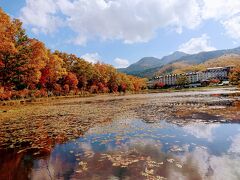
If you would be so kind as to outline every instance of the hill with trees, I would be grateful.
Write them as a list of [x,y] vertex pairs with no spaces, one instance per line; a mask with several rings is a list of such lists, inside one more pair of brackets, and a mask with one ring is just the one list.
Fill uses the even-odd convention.
[[234,54],[227,54],[217,58],[211,59],[203,63],[197,64],[189,64],[185,61],[172,63],[163,67],[158,71],[156,75],[172,73],[174,74],[178,74],[190,72],[204,71],[205,70],[208,68],[215,67],[234,66],[236,67],[240,65],[240,55]]

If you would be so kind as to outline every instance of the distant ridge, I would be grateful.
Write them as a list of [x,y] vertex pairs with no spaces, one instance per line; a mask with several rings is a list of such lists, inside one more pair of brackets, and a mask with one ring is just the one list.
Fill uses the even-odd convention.
[[159,58],[151,57],[145,57],[141,59],[137,62],[133,64],[126,68],[117,69],[120,71],[128,74],[140,76],[141,77],[145,77],[143,76],[145,75],[141,76],[142,71],[143,72],[148,73],[148,71],[150,72],[149,75],[152,74],[152,69],[154,69],[162,66],[172,62],[173,61],[182,57],[188,55],[188,54],[178,51],[177,51],[173,53],[160,59]]
[[[122,72],[132,75],[135,75],[141,77],[145,77],[150,78],[152,77],[159,72],[170,73],[176,69],[177,68],[172,66],[176,65],[183,66],[187,65],[191,65],[200,64],[205,62],[211,59],[214,59],[220,57],[224,55],[233,54],[240,55],[240,47],[237,47],[237,48],[221,50],[210,51],[206,52],[202,52],[195,54],[187,54],[183,52],[177,51],[171,54],[160,59],[159,58],[151,57],[145,57],[133,64],[126,68],[118,69],[121,73]],[[162,70],[166,68],[166,71]]]
[[233,49],[219,50],[206,52],[202,52],[195,54],[184,56],[178,59],[175,60],[178,61],[183,61],[188,62],[192,64],[199,64],[204,62],[210,59],[218,58],[218,57],[228,54],[239,54],[240,56],[240,47],[238,47]]

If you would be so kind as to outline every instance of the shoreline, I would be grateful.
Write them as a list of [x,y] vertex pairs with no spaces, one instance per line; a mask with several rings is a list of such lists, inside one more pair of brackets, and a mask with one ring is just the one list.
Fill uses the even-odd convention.
[[[28,98],[16,99],[10,100],[0,101],[0,107],[3,106],[12,106],[30,104],[41,103],[54,101],[57,100],[84,98],[95,97],[110,96],[108,97],[125,96],[137,94],[151,94],[166,93],[183,92],[187,92],[202,91],[202,92],[211,90],[222,89],[234,89],[238,90],[238,87],[236,86],[223,86],[225,87],[219,86],[213,87],[201,87],[193,88],[173,89],[172,88],[166,89],[152,89],[144,90],[137,92],[117,93],[89,94],[70,95],[62,96],[41,97],[39,98]],[[240,94],[240,90],[239,88],[239,92]]]

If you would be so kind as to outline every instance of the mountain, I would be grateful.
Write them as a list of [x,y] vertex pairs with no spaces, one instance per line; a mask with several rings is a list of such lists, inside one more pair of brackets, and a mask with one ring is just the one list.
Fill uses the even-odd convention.
[[146,57],[142,58],[142,59],[126,68],[117,69],[121,72],[142,77],[146,77],[150,76],[158,69],[155,69],[166,64],[170,63],[175,60],[187,55],[188,54],[178,51],[177,51],[173,53],[160,59],[153,57]]
[[[189,54],[184,53],[184,52],[177,51],[167,56],[165,56],[160,60],[163,62],[165,63],[163,64],[167,64],[175,60],[189,55]],[[163,65],[162,63],[161,65]]]
[[176,60],[177,62],[182,61],[187,62],[191,64],[199,64],[204,62],[210,59],[218,58],[218,57],[228,54],[239,54],[240,56],[240,47],[239,47],[232,49],[220,50],[204,52],[202,52],[195,54],[184,56]]
[[210,51],[206,52],[202,52],[195,54],[188,54],[181,52],[177,51],[172,54],[171,54],[160,59],[152,57],[147,57],[142,59],[126,68],[120,69],[118,70],[120,71],[128,74],[135,75],[141,77],[145,77],[150,78],[154,76],[156,75],[154,74],[162,74],[171,73],[177,69],[179,68],[183,68],[184,66],[201,64],[209,60],[218,58],[225,55],[235,54],[236,55],[240,55],[240,47],[237,47],[237,48],[221,50]]
[[[170,65],[170,63],[168,67],[168,68],[161,68],[158,72],[158,74],[162,74],[167,73],[166,71],[167,69],[171,69],[172,70],[171,73],[177,74],[189,72],[196,71],[202,71],[208,69],[206,68],[215,67],[233,66],[237,66],[240,65],[240,55],[238,54],[226,54],[219,57],[205,61],[204,63],[197,64],[195,65],[183,63],[177,62]],[[172,68],[169,68],[170,66]]]
[[142,71],[155,67],[159,63],[160,59],[152,57],[145,57],[143,58],[137,62],[133,64],[126,68],[118,69],[121,71],[127,73],[134,74],[136,72]]

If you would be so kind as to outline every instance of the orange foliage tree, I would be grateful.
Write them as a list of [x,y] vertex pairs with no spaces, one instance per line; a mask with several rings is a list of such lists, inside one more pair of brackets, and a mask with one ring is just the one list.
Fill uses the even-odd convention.
[[69,54],[58,51],[52,52],[46,48],[44,44],[36,39],[32,39],[27,36],[25,31],[22,27],[22,23],[16,19],[12,20],[9,16],[0,9],[0,100],[3,100],[13,98],[24,98],[30,95],[41,97],[49,95],[64,95],[74,91],[75,95],[79,90],[84,91],[88,91],[92,93],[122,92],[131,91],[138,91],[146,87],[146,80],[120,73],[111,65],[100,63],[92,64],[73,54]]
[[13,73],[15,69],[16,65],[16,63],[13,63],[14,59],[13,57],[17,52],[17,50],[15,46],[15,39],[16,29],[14,23],[13,23],[8,15],[4,13],[2,9],[0,9],[0,80],[1,86],[5,87],[9,87],[13,78]]
[[236,66],[238,67],[233,68],[229,76],[230,82],[234,85],[240,85],[240,66]]

